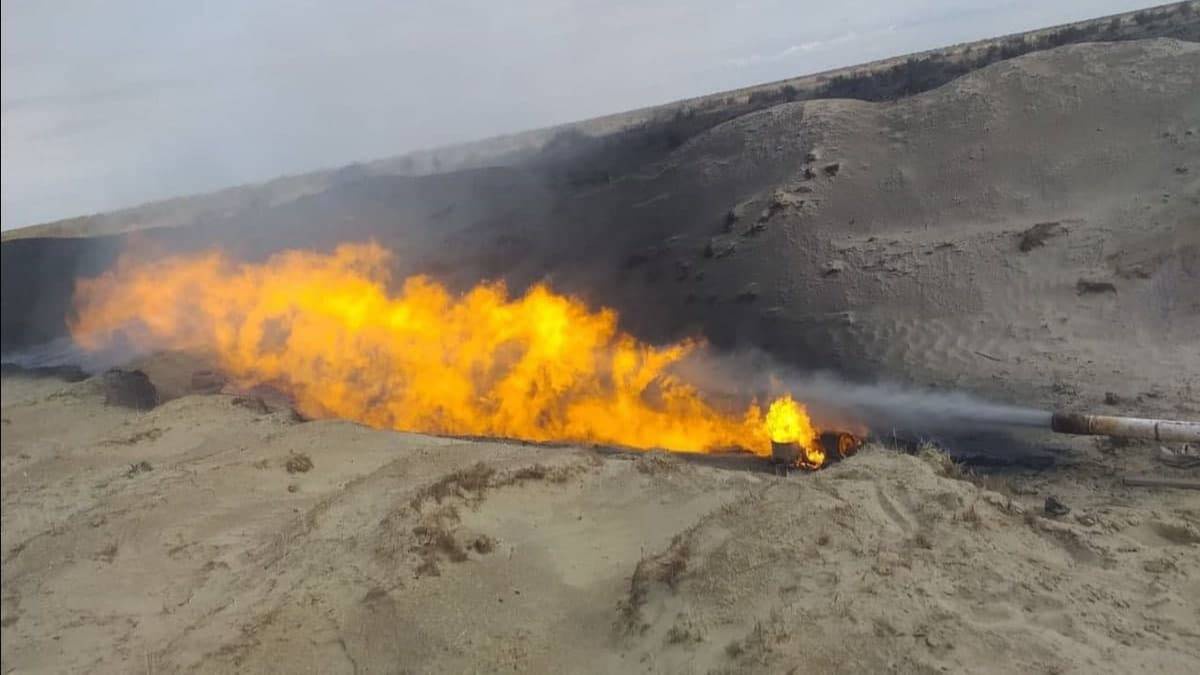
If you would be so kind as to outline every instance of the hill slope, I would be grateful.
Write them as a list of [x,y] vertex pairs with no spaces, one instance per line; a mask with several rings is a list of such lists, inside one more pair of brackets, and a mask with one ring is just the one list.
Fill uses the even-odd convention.
[[[1019,57],[983,69],[928,93],[889,103],[827,100],[783,104],[724,123],[657,157],[624,145],[604,150],[629,155],[628,169],[616,175],[563,174],[561,165],[494,168],[422,177],[352,176],[316,194],[184,228],[143,231],[137,240],[177,251],[220,245],[251,258],[295,246],[327,248],[344,241],[374,239],[398,252],[398,274],[427,273],[462,288],[483,279],[504,278],[517,290],[536,280],[619,310],[625,327],[644,338],[667,339],[700,332],[721,347],[756,346],[789,363],[850,373],[947,383],[1050,402],[1066,385],[1095,392],[1119,385],[1134,394],[1160,385],[1178,389],[1176,400],[1194,401],[1195,355],[1182,347],[1200,326],[1200,203],[1200,77],[1200,45],[1169,40],[1075,45]],[[125,245],[118,237],[89,240],[20,240],[3,243],[3,340],[6,353],[61,335],[73,277],[101,271]],[[1022,234],[1041,223],[1037,247],[1022,246]]]

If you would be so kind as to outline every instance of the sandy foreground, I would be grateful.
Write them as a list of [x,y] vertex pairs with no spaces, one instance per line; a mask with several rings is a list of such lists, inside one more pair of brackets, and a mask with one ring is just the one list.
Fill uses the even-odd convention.
[[[1172,470],[1152,464],[1154,448],[1135,446],[1100,452],[1087,441],[1066,449],[1057,469],[965,480],[938,455],[914,456],[877,446],[819,473],[779,477],[742,458],[696,461],[675,455],[461,440],[375,430],[340,421],[299,421],[288,408],[224,394],[184,395],[145,413],[105,405],[98,378],[74,383],[9,373],[3,378],[3,672],[39,672],[927,672],[1195,672],[1200,665],[1200,503],[1195,492],[1122,487],[1118,473]],[[1066,517],[1047,517],[1041,505],[1051,493],[1073,508]]]

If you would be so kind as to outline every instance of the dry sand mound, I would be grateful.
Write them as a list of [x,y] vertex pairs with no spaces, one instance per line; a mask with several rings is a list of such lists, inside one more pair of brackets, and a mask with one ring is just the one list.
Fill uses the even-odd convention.
[[8,375],[3,379],[3,660],[5,672],[447,672],[509,670],[520,672],[1076,672],[1189,671],[1200,661],[1196,640],[1200,569],[1200,512],[1180,493],[1130,493],[1110,479],[1064,498],[1076,509],[1063,519],[1043,516],[1037,479],[999,493],[956,479],[940,453],[916,458],[875,447],[820,474],[782,478],[734,463],[704,465],[658,454],[614,455],[589,450],[459,441],[377,431],[342,422],[299,423],[287,413],[237,405],[228,395],[184,396],[144,413],[104,404],[99,379],[73,384]]

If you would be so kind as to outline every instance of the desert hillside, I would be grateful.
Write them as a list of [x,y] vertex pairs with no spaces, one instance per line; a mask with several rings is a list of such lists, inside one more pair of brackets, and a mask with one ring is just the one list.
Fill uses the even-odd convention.
[[[461,289],[484,279],[504,279],[516,291],[537,280],[620,312],[623,328],[652,341],[700,334],[721,348],[758,346],[785,362],[862,376],[878,375],[957,386],[1046,403],[1064,389],[1132,388],[1131,378],[1182,393],[1196,387],[1192,355],[1180,342],[1200,329],[1200,205],[1197,196],[1200,177],[1200,44],[1165,40],[1067,46],[995,64],[927,93],[894,102],[824,100],[784,104],[711,128],[654,161],[623,145],[608,149],[604,159],[624,173],[565,174],[535,167],[485,169],[424,177],[360,176],[310,196],[193,226],[141,232],[136,245],[170,251],[219,247],[252,260],[294,246],[327,250],[343,242],[375,240],[395,252],[397,277],[423,272]],[[15,240],[3,243],[3,346],[6,354],[62,336],[75,278],[103,272],[129,244],[119,237]]]

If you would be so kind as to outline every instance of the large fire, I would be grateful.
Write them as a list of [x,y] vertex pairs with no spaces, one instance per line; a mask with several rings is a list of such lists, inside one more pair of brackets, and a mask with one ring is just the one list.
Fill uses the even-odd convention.
[[599,443],[690,452],[743,448],[763,456],[771,455],[771,440],[793,442],[820,453],[816,432],[804,408],[789,397],[774,402],[765,417],[757,402],[737,411],[720,410],[669,369],[699,345],[691,341],[656,348],[618,331],[612,310],[590,311],[582,302],[539,285],[512,299],[499,283],[483,284],[458,297],[427,277],[408,277],[394,294],[389,293],[389,252],[374,244],[341,245],[331,254],[297,251],[282,252],[259,264],[236,263],[217,252],[140,262],[124,257],[111,272],[78,282],[71,331],[77,344],[95,350],[125,340],[142,349],[171,349],[205,354],[241,385],[269,384],[287,392],[307,416],[348,418],[374,426],[424,432]]

